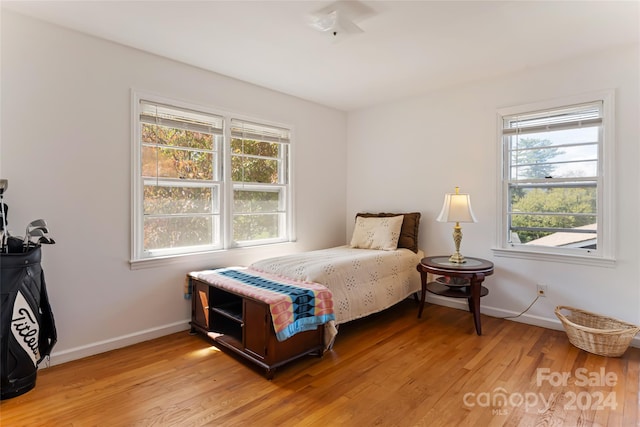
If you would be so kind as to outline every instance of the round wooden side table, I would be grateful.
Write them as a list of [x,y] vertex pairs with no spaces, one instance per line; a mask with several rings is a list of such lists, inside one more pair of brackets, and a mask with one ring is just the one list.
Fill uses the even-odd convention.
[[[416,267],[421,275],[422,287],[420,305],[418,319],[422,314],[426,297],[426,291],[443,296],[458,298],[467,298],[469,310],[473,315],[477,335],[481,335],[480,306],[480,298],[488,293],[488,289],[482,286],[485,277],[493,274],[494,266],[492,262],[483,259],[466,257],[466,263],[453,263],[449,261],[449,256],[440,256],[424,257]],[[433,282],[428,283],[428,273],[445,277]]]

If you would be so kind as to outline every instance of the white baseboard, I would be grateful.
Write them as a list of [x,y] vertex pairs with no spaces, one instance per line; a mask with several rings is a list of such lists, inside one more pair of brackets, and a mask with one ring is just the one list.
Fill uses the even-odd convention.
[[185,320],[171,324],[145,330],[107,340],[97,342],[86,345],[65,350],[59,352],[53,351],[49,360],[45,359],[39,367],[43,368],[60,364],[90,356],[135,344],[190,329],[189,320]]
[[[184,331],[190,328],[188,319],[183,321],[145,330],[107,340],[97,342],[86,345],[52,353],[50,359],[42,362],[40,368],[56,365],[83,358],[157,338],[174,333]],[[514,319],[506,319],[555,330],[564,330],[560,320],[524,314]],[[427,302],[452,308],[468,311],[467,300],[447,298],[435,295],[427,295]],[[482,314],[495,317],[515,316],[520,313],[483,305],[481,309]],[[632,347],[640,348],[640,338],[636,336],[631,343]]]
[[[556,318],[549,318],[531,315],[525,313],[517,318],[507,319],[513,321],[555,330],[564,330],[562,323]],[[455,299],[434,295],[427,295],[427,302],[452,308],[468,311],[468,305],[465,299]],[[498,308],[481,305],[481,313],[489,316],[496,317],[516,316],[520,312],[514,312]],[[630,346],[640,348],[640,337],[636,336],[632,341]]]

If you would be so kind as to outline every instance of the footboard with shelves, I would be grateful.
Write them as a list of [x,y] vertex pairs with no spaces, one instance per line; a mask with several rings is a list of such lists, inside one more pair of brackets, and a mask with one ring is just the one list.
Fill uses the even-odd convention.
[[303,356],[311,354],[322,356],[324,348],[323,341],[323,327],[320,326],[314,330],[297,333],[285,341],[277,341],[269,308],[266,303],[219,288],[214,285],[191,277],[192,283],[192,303],[191,332],[204,335],[220,348],[228,350],[265,369],[267,378],[271,379],[277,367]]

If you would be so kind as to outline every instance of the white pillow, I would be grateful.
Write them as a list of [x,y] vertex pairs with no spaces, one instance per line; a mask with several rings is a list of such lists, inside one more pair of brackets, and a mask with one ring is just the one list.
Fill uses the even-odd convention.
[[388,250],[396,250],[404,217],[404,215],[389,217],[357,217],[350,246],[353,248],[371,249]]

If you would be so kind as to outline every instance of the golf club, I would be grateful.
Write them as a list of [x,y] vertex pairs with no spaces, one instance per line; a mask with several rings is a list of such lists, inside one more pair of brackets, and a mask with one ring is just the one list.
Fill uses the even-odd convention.
[[47,222],[43,219],[36,219],[27,224],[26,230],[28,230],[24,233],[27,233],[31,229],[47,227]]
[[49,241],[54,241],[46,236],[48,230],[45,226],[41,228],[36,228],[29,230],[24,239],[23,244],[23,252],[27,252],[32,242],[33,243],[37,243],[32,240],[37,237],[44,243],[49,243]]
[[26,232],[29,234],[35,231],[36,230],[41,230],[39,231],[46,234],[49,233],[49,229],[45,226],[41,226],[43,227],[28,228]]
[[49,232],[46,221],[42,219],[36,219],[38,220],[31,221],[27,226],[25,232],[25,243],[28,238],[27,236],[34,230],[39,229],[43,231],[44,233],[48,233]]
[[37,241],[36,243],[39,244],[55,244],[55,240],[51,238],[45,236],[41,236]]
[[1,245],[0,250],[3,254],[5,252],[7,240],[9,235],[7,227],[7,211],[6,206],[3,201],[4,194],[8,187],[8,179],[0,179],[0,209],[2,217],[2,240],[0,244]]
[[28,226],[27,227],[23,241],[23,250],[25,253],[27,249],[31,240],[31,238],[45,236],[49,231],[45,226],[40,227],[32,228]]

